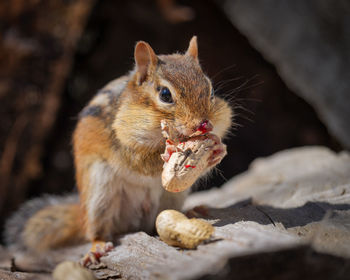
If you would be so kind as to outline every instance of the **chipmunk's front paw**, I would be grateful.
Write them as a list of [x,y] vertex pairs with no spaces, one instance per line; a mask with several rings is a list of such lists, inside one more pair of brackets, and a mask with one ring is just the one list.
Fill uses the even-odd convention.
[[213,134],[212,134],[208,137],[215,141],[215,145],[212,147],[212,151],[211,154],[208,159],[208,168],[214,167],[215,166],[220,163],[222,159],[226,156],[227,152],[226,145],[222,143],[220,138],[217,136]]
[[84,267],[88,267],[90,264],[95,265],[100,263],[100,258],[104,256],[114,248],[113,244],[112,242],[94,241],[91,250],[82,258],[81,263]]
[[175,151],[176,153],[176,147],[172,141],[168,140],[166,140],[166,148],[164,153],[162,155],[161,153],[161,158],[162,158],[164,162],[168,162],[171,156]]

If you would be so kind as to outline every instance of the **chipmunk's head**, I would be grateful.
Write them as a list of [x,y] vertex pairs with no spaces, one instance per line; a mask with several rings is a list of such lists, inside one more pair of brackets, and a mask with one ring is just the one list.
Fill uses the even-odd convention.
[[173,124],[182,135],[189,136],[197,131],[208,132],[215,128],[215,116],[214,107],[215,101],[214,92],[211,81],[203,72],[198,60],[198,49],[196,35],[191,40],[188,48],[185,54],[159,55],[158,57],[148,43],[140,41],[136,44],[134,56],[136,65],[134,80],[135,85],[134,96],[138,101],[146,105],[160,124],[160,119],[165,119]]

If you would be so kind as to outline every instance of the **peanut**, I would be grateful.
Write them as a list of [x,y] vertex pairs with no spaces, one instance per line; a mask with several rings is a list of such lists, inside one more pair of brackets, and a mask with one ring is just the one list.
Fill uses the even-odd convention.
[[193,218],[189,219],[183,214],[177,211],[173,210],[163,210],[158,216],[156,220],[156,228],[159,235],[160,239],[169,245],[189,249],[194,249],[201,243],[211,237],[214,231],[214,227],[209,223],[203,220]]
[[214,140],[204,135],[201,136],[197,135],[185,139],[180,137],[176,129],[164,120],[161,123],[163,135],[167,139],[165,153],[161,155],[165,162],[163,167],[162,178],[162,184],[165,189],[170,192],[180,192],[185,190],[192,186],[199,177],[204,174],[208,166],[208,159],[212,153],[212,148],[215,144]]
[[96,278],[93,273],[89,270],[85,268],[78,263],[70,261],[65,261],[57,265],[53,272],[53,279],[58,280],[96,280]]

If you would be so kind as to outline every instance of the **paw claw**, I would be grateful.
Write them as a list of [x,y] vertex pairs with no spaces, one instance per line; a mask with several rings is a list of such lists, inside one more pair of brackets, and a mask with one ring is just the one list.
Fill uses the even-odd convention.
[[166,143],[166,148],[164,154],[161,154],[161,158],[162,158],[164,162],[168,162],[171,156],[175,151],[176,153],[176,148],[168,139]]
[[216,136],[218,135],[212,134],[208,134],[208,136],[206,136],[215,142],[215,145],[221,145],[222,143],[220,137]]
[[94,243],[91,250],[82,258],[81,263],[84,267],[88,267],[90,265],[96,265],[100,263],[100,258],[104,256],[114,248],[112,247],[114,247],[112,242],[105,242],[107,243],[101,242],[97,242],[99,243]]

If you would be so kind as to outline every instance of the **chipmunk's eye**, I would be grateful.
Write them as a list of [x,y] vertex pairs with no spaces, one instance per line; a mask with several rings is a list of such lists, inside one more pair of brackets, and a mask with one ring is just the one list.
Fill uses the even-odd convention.
[[210,97],[211,100],[214,99],[215,95],[214,97],[214,90],[212,87]]
[[162,102],[169,103],[173,103],[172,95],[170,91],[167,87],[161,87],[159,90],[159,97]]

